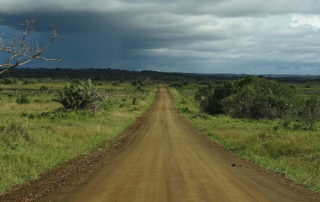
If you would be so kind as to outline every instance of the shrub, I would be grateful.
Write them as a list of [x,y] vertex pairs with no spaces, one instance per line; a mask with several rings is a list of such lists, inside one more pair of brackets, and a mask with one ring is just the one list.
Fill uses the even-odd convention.
[[[38,118],[47,118],[51,120],[61,120],[68,117],[68,114],[63,112],[64,111],[58,110],[54,110],[56,111],[47,112],[43,112],[35,116]],[[29,116],[28,114],[27,117]]]
[[207,94],[204,99],[200,102],[200,105],[201,111],[211,114],[220,114],[224,112],[222,102],[223,99],[231,95],[234,90],[233,84],[230,82],[228,82],[223,85],[225,86],[219,86],[207,93]]
[[135,89],[141,92],[144,92],[144,89],[140,86],[139,86]]
[[316,121],[320,114],[320,103],[318,97],[314,96],[311,97],[306,99],[304,104],[303,107],[301,115],[302,121],[304,123],[305,129],[312,130],[316,127],[315,126]]
[[47,91],[48,89],[48,87],[43,85],[38,89],[41,91]]
[[4,135],[6,135],[2,137],[2,141],[6,142],[8,144],[19,141],[21,138],[26,141],[29,141],[30,139],[29,134],[27,129],[23,124],[19,123],[11,123],[10,125],[4,128]]
[[197,92],[195,93],[194,98],[197,101],[201,101],[211,93],[213,92],[213,88],[209,85],[208,86],[199,88]]
[[2,80],[1,83],[4,84],[15,84],[17,82],[15,78],[6,78]]
[[133,86],[137,86],[137,82],[136,81],[132,81],[131,83]]
[[132,104],[135,105],[136,105],[137,101],[136,97],[135,96],[132,100]]
[[136,81],[133,81],[130,83],[134,86],[145,86],[145,84],[140,80],[134,80]]
[[[294,103],[292,102],[293,94],[292,89],[285,87],[274,81],[250,76],[249,76],[230,82],[230,81],[221,86],[216,87],[214,90],[208,92],[207,94],[200,104],[202,111],[211,114],[219,114],[226,113],[236,117],[253,118],[274,118],[281,117],[287,113],[289,109]],[[201,96],[196,95],[198,99]]]
[[118,86],[119,84],[120,83],[115,81],[113,82],[112,83],[113,86]]
[[58,92],[58,96],[54,101],[61,103],[64,107],[64,108],[72,110],[83,109],[90,109],[96,111],[100,105],[100,104],[103,100],[103,96],[95,89],[93,87],[90,78],[87,82],[77,81],[74,82],[70,85],[65,86],[63,91]]
[[168,86],[178,88],[184,86],[180,83],[173,83]]
[[21,104],[26,104],[30,102],[28,98],[28,95],[26,93],[22,92],[18,94],[16,99],[16,103]]

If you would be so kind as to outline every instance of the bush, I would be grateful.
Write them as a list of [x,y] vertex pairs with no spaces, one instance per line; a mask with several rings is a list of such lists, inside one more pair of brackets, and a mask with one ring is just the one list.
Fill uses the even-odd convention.
[[16,103],[21,104],[26,104],[30,102],[28,98],[28,95],[22,92],[18,94],[16,99]]
[[63,91],[58,92],[58,98],[54,99],[54,101],[61,103],[64,107],[64,108],[72,110],[82,109],[86,109],[97,110],[103,100],[103,96],[95,89],[93,87],[90,78],[87,82],[77,81],[74,82],[70,85],[65,86]]
[[[5,127],[3,133],[4,131],[5,136],[2,137],[2,141],[3,141],[8,144],[11,144],[12,142],[16,142],[20,140],[22,137],[22,140],[29,141],[30,139],[29,134],[27,129],[23,124],[19,123],[11,123],[9,126]],[[12,149],[14,149],[13,147]]]
[[224,108],[222,104],[222,100],[227,97],[231,95],[234,90],[233,84],[230,82],[228,82],[223,85],[225,86],[219,86],[217,87],[213,90],[208,91],[204,99],[202,101],[201,99],[200,105],[201,111],[211,114],[220,114],[224,113]]
[[290,108],[293,104],[293,93],[292,89],[285,87],[274,81],[250,76],[248,76],[237,80],[227,82],[222,86],[218,86],[207,94],[200,104],[202,111],[211,114],[219,114],[226,113],[236,117],[249,118],[277,118],[287,114]]
[[213,92],[213,88],[209,85],[208,86],[199,88],[197,92],[195,93],[194,98],[197,101],[201,101],[211,93]]
[[17,82],[15,78],[6,78],[2,80],[1,83],[4,84],[16,84],[16,82]]
[[145,86],[145,84],[140,80],[134,80],[136,81],[133,81],[130,83],[134,86]]
[[314,96],[311,97],[306,99],[304,104],[303,107],[301,115],[302,121],[304,123],[305,129],[312,130],[315,128],[315,124],[320,114],[320,103],[318,97]]
[[113,86],[118,86],[119,84],[120,83],[115,81],[113,82],[112,83]]
[[137,104],[137,100],[135,96],[132,100],[132,104],[135,105]]
[[47,91],[48,89],[48,87],[43,85],[38,89],[41,91]]
[[179,88],[183,86],[181,83],[173,83],[168,86],[172,87]]
[[144,89],[140,86],[139,85],[136,89],[137,91],[144,92]]

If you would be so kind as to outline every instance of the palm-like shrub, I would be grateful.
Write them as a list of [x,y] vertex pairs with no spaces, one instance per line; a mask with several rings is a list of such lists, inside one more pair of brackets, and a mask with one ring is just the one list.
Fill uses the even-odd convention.
[[83,109],[90,109],[95,111],[100,105],[100,104],[103,100],[103,96],[94,88],[90,79],[86,82],[78,81],[76,81],[64,87],[63,91],[58,92],[58,96],[54,101],[61,103],[64,107],[64,108],[72,110]]
[[16,99],[16,103],[21,104],[26,104],[30,102],[28,98],[28,95],[26,93],[22,92],[18,94]]

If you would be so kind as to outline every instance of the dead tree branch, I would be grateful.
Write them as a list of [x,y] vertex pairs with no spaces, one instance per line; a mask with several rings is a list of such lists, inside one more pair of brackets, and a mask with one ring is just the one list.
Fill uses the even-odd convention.
[[16,67],[25,65],[29,63],[34,60],[52,61],[56,61],[61,62],[62,60],[58,58],[56,59],[52,59],[44,57],[43,55],[46,51],[53,43],[54,41],[58,39],[58,35],[56,30],[54,27],[51,31],[51,37],[49,41],[45,45],[41,47],[36,43],[29,41],[28,38],[35,33],[33,29],[34,20],[26,20],[25,24],[23,24],[24,28],[22,37],[15,37],[10,44],[6,45],[0,41],[0,54],[8,55],[8,58],[4,64],[0,64],[0,75],[1,75],[10,70]]

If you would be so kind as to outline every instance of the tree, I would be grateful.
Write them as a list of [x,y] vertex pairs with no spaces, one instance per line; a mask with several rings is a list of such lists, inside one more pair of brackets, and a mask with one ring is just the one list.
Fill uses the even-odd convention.
[[20,66],[27,64],[34,60],[53,61],[61,61],[61,59],[50,59],[43,56],[46,51],[53,43],[57,38],[58,40],[58,35],[56,30],[54,27],[51,31],[51,37],[47,44],[41,47],[37,42],[33,43],[29,40],[35,33],[33,26],[35,24],[35,20],[26,20],[23,26],[23,33],[21,37],[16,37],[8,44],[6,44],[0,40],[0,54],[7,56],[7,61],[3,64],[0,63],[0,75],[1,75],[14,68]]
[[202,111],[211,114],[229,114],[236,117],[257,119],[262,118],[270,118],[268,119],[280,118],[288,113],[292,109],[294,104],[292,100],[295,100],[293,90],[274,81],[250,76],[244,77],[233,81],[225,82],[223,86],[218,86],[207,94],[204,99],[201,100],[200,105]]

